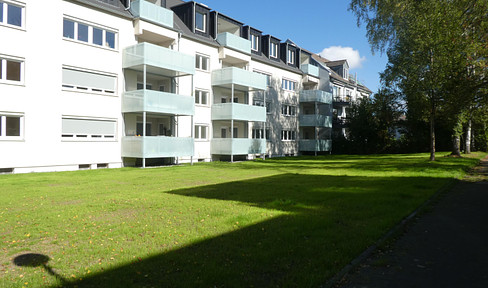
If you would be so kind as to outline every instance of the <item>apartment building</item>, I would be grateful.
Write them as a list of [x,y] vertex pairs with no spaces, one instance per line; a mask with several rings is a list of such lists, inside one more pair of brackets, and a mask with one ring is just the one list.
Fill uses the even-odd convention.
[[0,46],[0,173],[16,173],[145,166],[219,160],[230,161],[289,155],[328,153],[331,149],[331,139],[335,72],[312,53],[300,47],[291,40],[281,40],[199,3],[176,0],[52,0],[48,10],[42,0],[0,0],[0,33],[5,40]]

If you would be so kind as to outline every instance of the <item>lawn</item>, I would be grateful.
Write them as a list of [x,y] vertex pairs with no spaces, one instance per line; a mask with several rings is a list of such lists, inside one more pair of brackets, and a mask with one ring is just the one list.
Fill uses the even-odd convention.
[[[0,287],[294,287],[318,287],[435,193],[460,178],[486,154],[474,153],[468,158],[451,158],[438,154],[438,161],[429,162],[427,154],[358,156],[330,156],[285,158],[233,163],[214,162],[163,168],[138,169],[134,168],[14,175],[0,175]],[[18,256],[27,253],[43,254],[47,261],[22,262]]]

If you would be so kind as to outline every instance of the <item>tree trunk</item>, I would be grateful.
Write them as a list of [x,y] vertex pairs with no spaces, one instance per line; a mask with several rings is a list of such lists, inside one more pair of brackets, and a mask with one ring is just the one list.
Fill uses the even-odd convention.
[[460,137],[457,135],[453,135],[452,139],[453,141],[452,151],[451,155],[456,156],[461,156],[460,148],[461,140],[460,142]]
[[431,112],[430,121],[430,161],[435,161],[435,112],[433,111]]
[[469,119],[467,124],[466,139],[466,145],[465,154],[471,154],[471,134],[472,124],[471,119]]

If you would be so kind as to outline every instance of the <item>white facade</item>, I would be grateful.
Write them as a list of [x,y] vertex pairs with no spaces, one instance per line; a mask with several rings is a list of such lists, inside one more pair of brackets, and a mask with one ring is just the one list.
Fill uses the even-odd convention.
[[[50,0],[48,10],[44,1],[30,0],[1,0],[0,34],[4,40],[0,46],[0,173],[16,173],[108,168],[146,164],[147,159],[159,159],[156,164],[251,158],[265,155],[270,156],[296,155],[300,154],[300,94],[303,89],[319,89],[317,85],[304,85],[305,78],[312,77],[319,83],[319,75],[309,76],[297,67],[291,68],[258,57],[247,51],[214,41],[203,41],[172,24],[178,15],[169,9],[158,6],[159,1],[133,1],[131,11],[148,5],[150,9],[138,16],[131,16],[124,7],[112,8],[107,4],[93,0],[81,1]],[[251,41],[227,34],[232,40],[251,47]],[[238,26],[229,26],[228,31],[239,34]],[[238,77],[250,77],[249,83],[241,83]],[[235,78],[221,80],[230,74]]]

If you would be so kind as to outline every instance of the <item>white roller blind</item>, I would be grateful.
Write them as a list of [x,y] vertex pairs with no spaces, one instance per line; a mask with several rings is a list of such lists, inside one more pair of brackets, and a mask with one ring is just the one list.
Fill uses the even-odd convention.
[[83,71],[76,70],[65,68],[63,68],[63,73],[62,77],[63,85],[68,85],[78,87],[84,87],[103,90],[111,91],[115,91],[116,85],[116,77]]
[[98,135],[115,135],[116,127],[116,121],[106,120],[92,120],[82,119],[62,118],[62,133],[67,134]]

